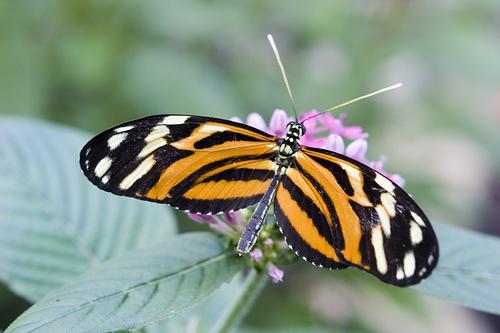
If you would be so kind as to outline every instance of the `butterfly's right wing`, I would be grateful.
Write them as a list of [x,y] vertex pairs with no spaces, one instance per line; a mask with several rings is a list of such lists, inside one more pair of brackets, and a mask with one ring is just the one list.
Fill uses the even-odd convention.
[[331,213],[330,201],[323,199],[324,194],[320,186],[307,177],[292,164],[287,170],[278,187],[275,198],[274,210],[279,228],[290,248],[300,257],[316,266],[332,269],[342,269],[348,266],[340,260],[337,252],[336,235],[332,232],[337,229],[334,225],[334,218]]
[[158,115],[135,120],[112,128],[96,136],[85,145],[80,154],[80,164],[84,173],[91,182],[103,190],[116,194],[151,201],[166,203],[177,208],[195,213],[206,214],[214,214],[243,208],[258,202],[268,187],[274,174],[274,158],[277,148],[275,137],[246,125],[216,118],[181,115]]
[[[318,193],[313,199],[324,215],[329,215],[327,225],[323,218],[313,218],[318,230],[325,227],[331,228],[332,243],[341,262],[345,264],[354,266],[373,274],[384,282],[399,286],[406,286],[418,283],[429,275],[436,265],[439,257],[438,241],[429,220],[410,195],[386,177],[365,165],[346,156],[322,149],[303,147],[297,153],[292,173],[297,173],[314,185]],[[299,202],[302,208],[302,214],[311,208],[306,204]],[[322,244],[314,239],[311,244],[318,246]]]

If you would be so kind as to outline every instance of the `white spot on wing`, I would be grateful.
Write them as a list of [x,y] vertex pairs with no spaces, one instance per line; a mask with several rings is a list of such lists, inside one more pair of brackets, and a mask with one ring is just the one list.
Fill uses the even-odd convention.
[[385,190],[390,193],[394,195],[394,193],[395,185],[389,180],[383,176],[377,173],[375,178],[375,182],[379,185]]
[[382,204],[385,208],[390,217],[394,217],[396,212],[395,207],[395,199],[391,194],[386,192],[381,194],[380,199]]
[[169,134],[170,132],[169,128],[165,125],[158,125],[153,128],[153,129],[148,135],[145,139],[145,141],[149,143],[150,142],[160,138],[162,138]]
[[110,177],[109,176],[105,176],[101,178],[101,182],[104,184],[105,184],[109,181]]
[[130,125],[129,126],[125,126],[121,127],[115,129],[114,132],[119,133],[124,132],[130,130],[134,128],[134,126]]
[[382,205],[376,205],[375,209],[379,217],[380,223],[385,236],[390,238],[391,234],[391,231],[390,220],[388,215],[386,211]]
[[103,159],[99,161],[95,168],[94,172],[97,177],[101,178],[109,169],[111,167],[112,161],[109,157],[104,157]]
[[226,131],[227,129],[226,127],[215,125],[207,125],[209,124],[202,126],[200,130],[199,131],[203,133],[219,132]]
[[387,262],[384,248],[382,231],[380,225],[378,225],[372,229],[371,234],[371,242],[373,246],[375,254],[377,269],[381,274],[385,274],[387,271]]
[[179,125],[185,123],[185,121],[190,117],[188,116],[167,116],[158,124],[171,125]]
[[415,221],[411,221],[410,224],[410,236],[412,244],[412,245],[416,245],[420,243],[423,239],[423,234],[421,229],[419,225]]
[[360,171],[357,169],[345,163],[339,163],[340,165],[346,172],[349,176],[359,181],[360,179],[361,181]]
[[129,189],[135,182],[141,178],[147,173],[149,172],[156,162],[156,161],[153,156],[149,156],[149,157],[145,159],[140,163],[138,167],[123,179],[119,185],[120,189],[125,190]]
[[396,279],[399,280],[403,279],[404,277],[404,272],[402,268],[400,267],[398,267],[397,270],[396,275]]
[[167,144],[167,142],[165,139],[161,138],[147,144],[141,151],[138,155],[138,158],[142,158],[147,156],[149,155],[157,149]]
[[109,138],[107,142],[109,149],[112,150],[116,149],[126,138],[128,135],[128,133],[117,133]]
[[415,271],[415,257],[413,252],[411,251],[410,251],[406,253],[404,258],[403,261],[404,272],[406,277],[412,277]]
[[416,222],[421,226],[424,227],[426,227],[426,225],[422,218],[419,215],[412,211],[411,214],[412,217],[415,221]]

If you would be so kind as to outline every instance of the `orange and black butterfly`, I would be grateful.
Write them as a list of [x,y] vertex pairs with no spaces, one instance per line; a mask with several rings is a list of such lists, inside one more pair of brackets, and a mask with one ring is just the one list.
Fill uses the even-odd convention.
[[158,115],[135,120],[110,129],[96,136],[82,148],[80,159],[81,168],[89,180],[103,190],[119,195],[167,204],[185,211],[202,214],[215,214],[237,210],[258,204],[238,245],[238,251],[245,254],[251,249],[265,220],[267,211],[274,199],[274,212],[279,227],[289,245],[300,257],[320,267],[338,269],[354,266],[373,274],[385,282],[400,286],[415,284],[430,274],[438,260],[438,246],[435,234],[427,218],[411,197],[397,185],[381,174],[361,163],[338,153],[322,149],[300,146],[299,139],[307,131],[302,123],[289,122],[285,138],[279,138],[244,124],[216,118],[185,115]]
[[[238,252],[242,254],[250,252],[264,223],[268,209],[273,202],[277,224],[288,244],[297,255],[319,267],[337,269],[353,266],[369,272],[385,282],[399,286],[416,284],[430,274],[438,261],[438,242],[428,219],[412,198],[395,183],[371,168],[346,156],[330,151],[300,145],[300,137],[307,131],[303,123],[294,120],[288,124],[285,137],[280,138],[243,124],[216,118],[185,115],[160,115],[143,118],[119,125],[96,136],[85,145],[80,154],[80,165],[87,178],[101,189],[115,194],[162,203],[189,212],[201,214],[215,214],[237,210],[258,204],[238,244]],[[269,40],[274,51],[293,105],[293,98],[273,38],[269,35]],[[325,111],[329,111],[400,85],[395,85],[358,98]]]

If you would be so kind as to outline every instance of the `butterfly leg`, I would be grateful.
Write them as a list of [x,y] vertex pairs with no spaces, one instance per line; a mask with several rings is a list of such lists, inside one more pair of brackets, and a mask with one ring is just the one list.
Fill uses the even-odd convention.
[[265,221],[267,212],[275,196],[277,188],[283,175],[285,170],[285,166],[279,166],[273,178],[269,187],[262,198],[254,212],[246,228],[240,238],[238,243],[237,250],[240,254],[246,254],[250,252],[256,241]]

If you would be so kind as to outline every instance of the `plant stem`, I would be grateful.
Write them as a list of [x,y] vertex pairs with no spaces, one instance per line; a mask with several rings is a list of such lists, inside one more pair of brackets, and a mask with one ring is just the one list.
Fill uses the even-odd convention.
[[247,313],[262,290],[268,279],[266,272],[258,272],[255,270],[251,270],[247,275],[244,280],[241,291],[235,298],[235,301],[228,305],[211,332],[212,333],[229,333],[237,326]]

